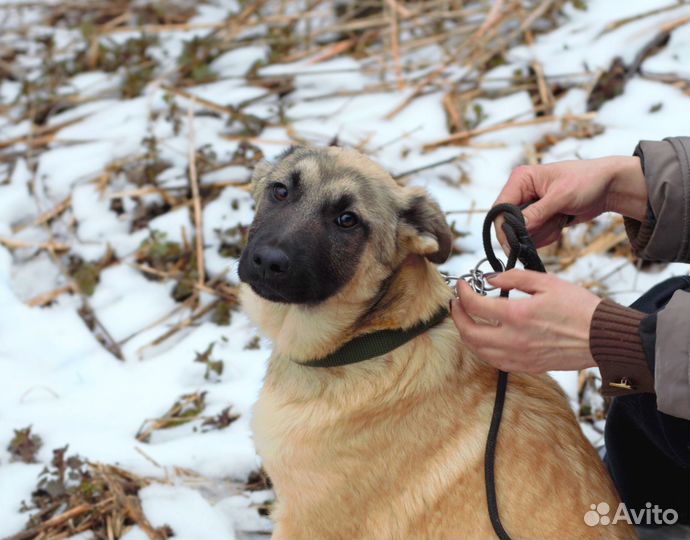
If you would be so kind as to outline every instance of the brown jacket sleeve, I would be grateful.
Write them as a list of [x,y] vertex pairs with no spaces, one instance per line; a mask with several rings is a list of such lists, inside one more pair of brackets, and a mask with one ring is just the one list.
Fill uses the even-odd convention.
[[610,397],[644,392],[652,393],[656,390],[653,375],[647,363],[639,331],[639,327],[646,314],[620,305],[610,300],[602,300],[594,312],[590,330],[590,349],[593,357],[599,366],[602,377],[601,394]]
[[629,218],[625,219],[626,229],[634,250],[642,259],[654,261],[690,262],[690,137],[676,137],[658,141],[641,141],[635,150],[634,155],[640,158],[647,185],[649,203],[648,218],[643,223]]
[[[590,334],[590,348],[602,374],[602,394],[611,396],[642,392],[657,392],[657,408],[662,412],[685,419],[690,419],[690,293],[678,290],[669,303],[657,316],[654,374],[646,359],[639,332],[639,325],[645,314],[619,305],[607,300],[601,302],[594,313]],[[647,220],[640,222],[626,218],[626,228],[634,250],[639,256],[648,260],[690,262],[690,137],[677,137],[658,142],[641,142],[634,152],[641,160],[649,195],[649,208]]]

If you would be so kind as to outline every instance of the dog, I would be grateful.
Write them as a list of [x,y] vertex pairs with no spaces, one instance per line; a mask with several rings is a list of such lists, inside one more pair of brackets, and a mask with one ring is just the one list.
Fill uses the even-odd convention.
[[[484,450],[495,398],[497,371],[466,349],[449,317],[394,350],[366,361],[328,368],[309,366],[359,336],[388,329],[407,329],[432,318],[453,296],[435,265],[448,259],[453,240],[442,210],[422,189],[401,186],[381,167],[350,148],[291,148],[273,164],[263,162],[256,167],[251,181],[256,213],[239,263],[240,299],[245,311],[274,345],[261,394],[253,410],[252,425],[255,445],[276,492],[273,538],[496,538],[487,510],[484,473]],[[513,538],[634,538],[635,532],[627,523],[587,526],[583,516],[602,501],[615,510],[620,500],[595,450],[584,437],[562,390],[549,376],[511,374],[496,452],[495,473],[498,505],[503,526]]]

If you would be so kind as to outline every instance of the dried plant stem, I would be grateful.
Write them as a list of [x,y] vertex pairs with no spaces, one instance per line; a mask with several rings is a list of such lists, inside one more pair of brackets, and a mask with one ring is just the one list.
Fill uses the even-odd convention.
[[195,235],[196,257],[198,276],[198,284],[203,285],[205,281],[204,250],[203,237],[202,209],[198,181],[196,163],[196,151],[194,126],[193,107],[195,103],[193,98],[192,103],[192,107],[189,107],[187,116],[188,120],[189,140],[189,179],[191,190],[193,205],[193,211],[195,230]]
[[83,120],[86,116],[81,116],[63,122],[44,126],[32,126],[31,132],[27,135],[19,136],[9,139],[0,142],[0,150],[17,144],[26,144],[32,147],[45,145],[53,140],[56,132],[63,128]]
[[356,44],[356,39],[348,39],[329,46],[320,54],[311,59],[308,63],[308,65],[312,65],[329,60],[352,49]]
[[60,215],[71,206],[71,195],[69,195],[53,208],[43,213],[30,223],[16,226],[12,230],[13,233],[17,233],[25,229],[37,226],[40,226],[50,221]]
[[75,290],[73,285],[71,284],[64,286],[60,287],[47,292],[36,296],[27,301],[27,305],[34,307],[40,307],[48,304],[52,302],[56,299],[63,294],[68,293],[73,293]]
[[491,209],[483,209],[469,208],[471,209],[466,209],[447,211],[445,213],[446,215],[455,214],[468,214],[470,215],[480,213],[486,213]]
[[561,121],[562,122],[584,121],[593,120],[597,115],[596,111],[577,115],[570,115],[558,116],[550,115],[522,121],[509,121],[494,125],[456,133],[446,138],[428,144],[423,147],[424,151],[429,151],[441,146],[464,142],[469,138],[505,129],[528,126]]
[[144,349],[157,346],[159,345],[174,335],[181,330],[188,327],[201,317],[211,312],[218,304],[221,300],[214,300],[183,321],[175,325],[167,331],[155,339],[149,344],[139,349],[138,352],[141,353]]
[[402,71],[400,55],[399,42],[398,14],[400,9],[396,0],[385,0],[389,7],[390,17],[390,34],[391,54],[393,59],[394,67],[398,90],[402,90],[405,86]]
[[606,25],[597,37],[598,37],[633,22],[640,20],[644,18],[680,8],[689,4],[686,0],[682,2],[675,2],[666,6],[617,20]]
[[67,244],[56,242],[40,242],[36,243],[24,241],[12,238],[4,237],[0,236],[0,244],[1,244],[10,249],[33,249],[44,250],[52,252],[64,252],[69,251],[70,246]]
[[538,60],[532,61],[532,68],[535,74],[537,81],[537,86],[539,93],[542,106],[542,110],[550,114],[552,112],[554,105],[554,98],[549,86],[546,81],[542,64]]
[[601,236],[597,238],[575,254],[565,257],[560,260],[561,267],[562,269],[585,256],[596,253],[604,253],[621,243],[627,240],[627,233],[623,231],[617,234],[612,232]]

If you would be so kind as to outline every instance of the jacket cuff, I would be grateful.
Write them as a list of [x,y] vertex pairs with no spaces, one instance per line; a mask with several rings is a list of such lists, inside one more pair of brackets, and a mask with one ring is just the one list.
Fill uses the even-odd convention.
[[654,393],[654,382],[653,375],[647,363],[639,332],[640,321],[647,315],[636,310],[624,307],[609,300],[602,300],[594,312],[590,328],[590,351],[600,370],[602,378],[601,394],[610,397],[640,393]]
[[649,204],[647,218],[643,223],[629,218],[625,220],[626,229],[635,253],[644,259],[654,261],[667,261],[690,262],[690,236],[688,232],[688,219],[690,219],[690,137],[674,137],[659,141],[641,141],[636,148],[633,155],[639,156],[647,187]]
[[645,220],[641,222],[632,218],[624,217],[624,223],[626,232],[634,253],[639,254],[643,253],[651,238],[655,228],[656,222],[651,206],[648,203],[647,211],[647,215]]

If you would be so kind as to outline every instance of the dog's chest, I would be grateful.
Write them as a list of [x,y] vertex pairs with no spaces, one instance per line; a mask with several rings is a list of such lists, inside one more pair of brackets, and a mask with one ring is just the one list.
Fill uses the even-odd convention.
[[294,471],[302,467],[308,468],[313,467],[313,463],[323,459],[331,453],[340,445],[332,426],[337,420],[337,412],[328,410],[329,408],[318,402],[296,403],[286,403],[264,388],[253,410],[252,426],[256,448],[267,468],[275,469],[274,474],[280,474],[284,470]]

